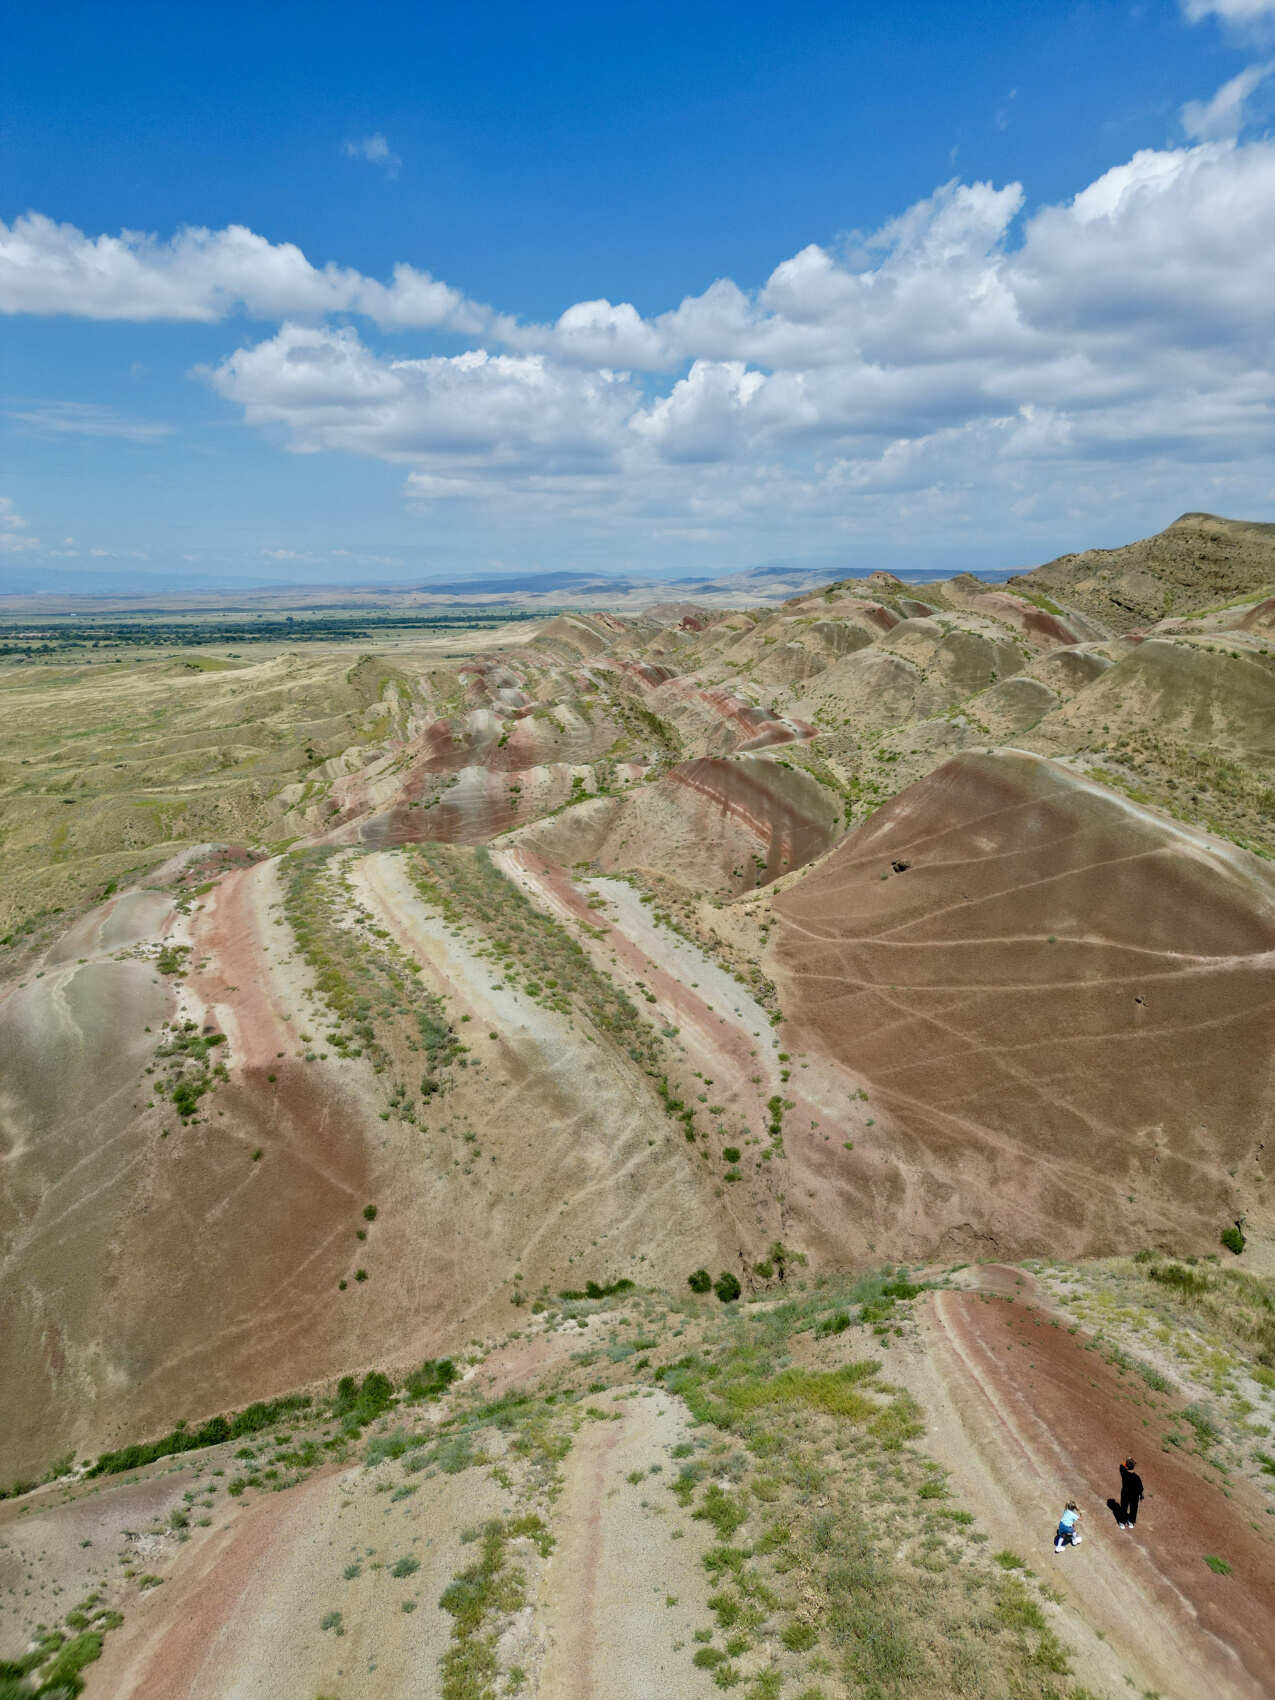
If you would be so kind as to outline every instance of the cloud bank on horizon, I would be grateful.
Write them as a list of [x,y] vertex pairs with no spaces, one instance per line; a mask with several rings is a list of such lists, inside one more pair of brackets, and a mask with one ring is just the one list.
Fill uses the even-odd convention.
[[[1171,514],[1193,504],[1240,512],[1275,500],[1275,139],[1243,135],[1255,99],[1272,86],[1275,59],[1254,64],[1179,114],[1187,145],[1138,150],[1062,202],[1031,206],[1024,183],[950,180],[875,230],[794,252],[751,291],[727,277],[651,316],[625,301],[578,300],[551,322],[530,322],[403,262],[383,281],[240,226],[94,235],[35,211],[0,224],[0,312],[143,324],[261,325],[190,375],[293,453],[369,457],[401,469],[409,504],[519,523],[551,519],[615,533],[636,523],[676,541],[740,538],[783,524],[798,541],[906,524],[925,532],[986,515],[1093,514],[1111,494],[1136,482]],[[46,431],[128,435],[129,425],[68,405],[9,414]],[[1247,29],[1275,17],[1275,0],[1184,0],[1184,14]],[[30,554],[39,548],[10,499],[0,513],[0,549]],[[402,163],[379,131],[343,151],[389,171]],[[165,427],[134,427],[139,444]]]

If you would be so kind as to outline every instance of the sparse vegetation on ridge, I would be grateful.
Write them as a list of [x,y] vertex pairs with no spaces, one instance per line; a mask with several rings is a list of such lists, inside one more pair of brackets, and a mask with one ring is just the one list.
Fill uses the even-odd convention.
[[[326,1043],[339,1057],[367,1055],[378,1072],[390,1065],[390,1051],[378,1033],[378,1022],[398,1019],[409,1028],[409,1047],[423,1052],[427,1067],[420,1084],[421,1096],[427,1099],[447,1089],[451,1066],[467,1050],[452,1028],[442,1004],[421,985],[411,964],[383,927],[376,926],[357,907],[347,872],[330,850],[293,853],[288,859],[285,913],[299,947],[315,973],[317,990],[335,1020],[326,1035]],[[408,1121],[415,1113],[402,1082],[391,1088],[391,1104]]]
[[[293,1394],[255,1403],[228,1417],[216,1416],[193,1428],[183,1422],[157,1441],[135,1443],[102,1454],[86,1473],[90,1477],[123,1473],[166,1458],[266,1432],[288,1419],[308,1418],[317,1411],[339,1418],[344,1434],[354,1436],[396,1404],[395,1383],[381,1371],[368,1371],[361,1380],[351,1376],[341,1377],[328,1403],[307,1394]],[[440,1398],[459,1376],[451,1359],[428,1360],[405,1377],[399,1388],[404,1400],[418,1402]]]
[[[167,1029],[168,1036],[156,1047],[155,1056],[166,1063],[164,1086],[184,1123],[194,1116],[201,1098],[219,1082],[228,1079],[226,1053],[217,1049],[226,1043],[226,1035],[218,1031],[201,1032],[194,1021],[188,1019]],[[210,1063],[209,1057],[217,1051],[216,1061]]]
[[1154,1426],[1161,1449],[1194,1451],[1209,1468],[1226,1476],[1235,1471],[1247,1474],[1275,1510],[1275,1472],[1267,1468],[1269,1436],[1275,1431],[1275,1282],[1209,1259],[1178,1260],[1148,1249],[1134,1258],[1042,1269],[1042,1274],[1077,1319],[1096,1329],[1094,1347],[1123,1374],[1132,1375],[1156,1396]]
[[[630,1489],[658,1495],[644,1515],[674,1515],[680,1528],[706,1530],[702,1564],[707,1615],[680,1655],[720,1686],[766,1700],[825,1676],[855,1691],[937,1700],[954,1693],[1011,1693],[1035,1700],[1082,1693],[1066,1683],[1071,1657],[1060,1635],[1053,1597],[1016,1553],[988,1551],[973,1516],[952,1501],[943,1474],[925,1454],[922,1411],[888,1379],[880,1358],[861,1356],[869,1331],[888,1340],[911,1334],[911,1308],[925,1287],[905,1271],[888,1269],[856,1281],[826,1281],[763,1306],[680,1304],[621,1281],[562,1298],[563,1315],[590,1319],[594,1347],[541,1383],[488,1399],[459,1383],[454,1361],[429,1361],[397,1385],[380,1371],[343,1379],[329,1398],[278,1410],[289,1429],[245,1461],[247,1475],[228,1484],[231,1496],[253,1485],[285,1490],[326,1455],[325,1430],[339,1458],[360,1426],[370,1430],[362,1458],[392,1507],[407,1506],[433,1480],[486,1471],[506,1494],[506,1509],[465,1537],[473,1552],[434,1598],[451,1625],[438,1676],[446,1700],[484,1700],[516,1688],[520,1667],[503,1636],[517,1616],[542,1598],[544,1563],[560,1537],[562,1475],[581,1424],[622,1420],[625,1399],[657,1387],[689,1410],[688,1441],[674,1448],[669,1471],[629,1472]],[[418,1550],[391,1539],[370,1572],[408,1583],[422,1566]],[[412,1426],[410,1399],[451,1395],[440,1423]],[[353,1631],[355,1610],[328,1606],[316,1621],[337,1641]],[[1232,1573],[1230,1559],[1207,1553],[1202,1562],[1219,1576]],[[1152,1292],[1156,1262],[1127,1265]],[[366,1573],[371,1553],[343,1568],[346,1582]],[[68,1627],[99,1635],[110,1620],[82,1627],[68,1613]],[[1235,1273],[1204,1265],[1205,1279]],[[393,1601],[400,1616],[417,1601]]]
[[695,1112],[673,1093],[666,1076],[667,1063],[661,1037],[612,978],[597,969],[579,942],[557,921],[539,910],[499,871],[486,850],[471,851],[427,843],[408,853],[412,881],[422,897],[452,925],[466,928],[478,937],[478,954],[498,967],[504,983],[557,1013],[587,1018],[651,1078],[668,1114],[682,1123],[690,1140],[696,1136]]
[[0,1700],[72,1700],[85,1690],[84,1670],[100,1658],[105,1637],[125,1621],[120,1613],[104,1604],[99,1592],[93,1592],[62,1616],[62,1627],[42,1627],[29,1650],[16,1659],[0,1659]]

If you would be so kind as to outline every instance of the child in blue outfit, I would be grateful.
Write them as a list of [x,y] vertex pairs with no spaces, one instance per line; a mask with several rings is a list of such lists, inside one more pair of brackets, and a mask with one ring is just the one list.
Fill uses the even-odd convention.
[[1062,1552],[1066,1546],[1081,1544],[1082,1538],[1077,1531],[1077,1524],[1082,1514],[1074,1501],[1068,1501],[1060,1519],[1054,1542],[1054,1552]]

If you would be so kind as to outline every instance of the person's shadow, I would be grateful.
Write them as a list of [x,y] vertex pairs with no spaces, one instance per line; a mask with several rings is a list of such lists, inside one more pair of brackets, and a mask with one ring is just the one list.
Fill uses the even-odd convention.
[[1107,1499],[1106,1503],[1112,1514],[1117,1526],[1122,1526],[1122,1521],[1121,1508],[1119,1502],[1113,1497]]

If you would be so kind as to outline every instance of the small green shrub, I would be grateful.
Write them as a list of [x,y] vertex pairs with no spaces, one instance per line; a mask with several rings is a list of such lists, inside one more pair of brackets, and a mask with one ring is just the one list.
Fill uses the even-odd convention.
[[688,1277],[688,1284],[692,1291],[698,1294],[706,1294],[713,1288],[713,1279],[710,1273],[705,1269],[699,1268]]
[[474,1465],[485,1461],[485,1456],[474,1444],[472,1437],[468,1433],[462,1432],[442,1438],[428,1456],[430,1461],[446,1474],[457,1474]]
[[799,1653],[807,1651],[816,1645],[818,1638],[817,1632],[811,1624],[798,1620],[793,1620],[781,1632],[780,1639],[788,1650]]
[[591,1280],[586,1283],[585,1288],[581,1290],[571,1289],[560,1291],[557,1297],[566,1302],[576,1302],[586,1300],[599,1300],[634,1290],[633,1280],[620,1279],[604,1285]]
[[872,1379],[880,1368],[878,1361],[867,1360],[844,1365],[835,1371],[821,1372],[792,1367],[764,1379],[744,1378],[723,1391],[730,1408],[740,1414],[768,1406],[811,1409],[855,1421],[865,1421],[883,1412],[877,1404],[858,1390],[858,1384]]
[[271,1401],[256,1402],[230,1418],[216,1416],[193,1430],[183,1422],[161,1439],[150,1443],[136,1444],[102,1454],[89,1472],[89,1476],[118,1473],[143,1466],[159,1459],[259,1432],[286,1416],[311,1406],[309,1395],[287,1395]]
[[369,1371],[360,1384],[352,1375],[340,1378],[332,1408],[332,1415],[342,1420],[346,1429],[353,1432],[372,1422],[393,1405],[393,1387],[388,1377],[381,1371]]
[[758,1673],[748,1690],[747,1700],[779,1700],[782,1690],[783,1675],[778,1669],[772,1668]]
[[51,1664],[45,1667],[38,1693],[52,1696],[77,1694],[83,1685],[80,1673],[84,1667],[100,1658],[103,1645],[103,1635],[98,1630],[78,1635],[62,1646]]
[[1186,1295],[1203,1295],[1209,1293],[1210,1285],[1207,1277],[1177,1263],[1170,1263],[1162,1268],[1154,1267],[1148,1270],[1149,1278],[1163,1286],[1174,1288]]
[[845,1332],[851,1325],[851,1319],[847,1311],[842,1310],[828,1317],[822,1318],[816,1326],[816,1336],[825,1337]]
[[703,1501],[693,1514],[696,1519],[710,1522],[722,1541],[727,1541],[746,1520],[747,1514],[746,1510],[737,1499],[715,1484],[710,1484],[705,1493]]
[[402,1389],[410,1400],[430,1400],[440,1397],[458,1378],[459,1373],[452,1359],[427,1360],[407,1376]]
[[722,1629],[731,1628],[738,1622],[742,1608],[740,1600],[732,1593],[722,1591],[709,1597],[707,1604],[716,1617],[719,1625]]
[[1047,1630],[1048,1624],[1039,1606],[1028,1593],[1025,1587],[1015,1579],[1007,1579],[999,1593],[995,1609],[996,1618],[1008,1628],[1022,1631],[1031,1630],[1038,1634]]
[[738,1279],[732,1272],[722,1271],[713,1284],[713,1289],[719,1299],[723,1303],[731,1303],[740,1297],[742,1289]]
[[1194,1429],[1201,1442],[1208,1444],[1218,1440],[1219,1431],[1214,1413],[1201,1400],[1188,1405],[1180,1414]]
[[1234,1254],[1239,1255],[1244,1250],[1246,1242],[1245,1236],[1238,1225],[1232,1225],[1223,1230],[1219,1237],[1223,1246]]
[[1227,1561],[1216,1555],[1204,1555],[1204,1562],[1215,1574],[1226,1575],[1231,1573],[1232,1567]]
[[365,1461],[370,1467],[385,1461],[398,1459],[408,1450],[411,1439],[404,1431],[396,1430],[389,1433],[376,1435],[369,1441],[365,1453]]

